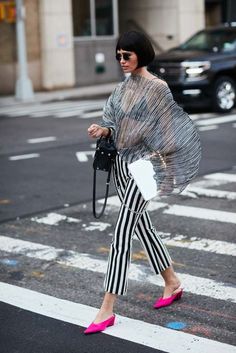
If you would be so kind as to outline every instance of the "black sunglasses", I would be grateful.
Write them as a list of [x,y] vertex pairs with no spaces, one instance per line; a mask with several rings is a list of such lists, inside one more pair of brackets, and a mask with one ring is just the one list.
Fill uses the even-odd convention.
[[116,59],[117,61],[121,61],[121,60],[123,56],[123,60],[128,61],[129,60],[131,55],[133,54],[129,53],[122,53],[124,54],[117,53],[116,55]]

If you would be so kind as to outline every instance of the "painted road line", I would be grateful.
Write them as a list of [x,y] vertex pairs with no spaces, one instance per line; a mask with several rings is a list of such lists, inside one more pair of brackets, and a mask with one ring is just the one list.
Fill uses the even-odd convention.
[[[166,328],[158,325],[145,322],[118,315],[116,315],[116,323],[112,328],[108,328],[103,334],[105,334],[169,353],[200,353],[204,352],[211,353],[220,353],[224,352],[231,353],[236,353],[236,347],[231,345],[215,341],[184,332]],[[54,297],[27,289],[9,284],[0,282],[0,300],[3,302],[31,312],[35,313],[58,320],[76,325],[86,327],[93,321],[98,309],[85,305]]]
[[232,212],[228,212],[210,209],[197,207],[188,206],[176,205],[169,205],[167,209],[163,210],[164,215],[165,214],[170,214],[175,216],[179,216],[195,218],[209,220],[211,220],[219,222],[231,223],[236,224],[236,213]]
[[158,233],[163,240],[166,245],[168,246],[179,247],[187,249],[202,251],[210,252],[212,253],[231,256],[236,256],[236,244],[228,242],[222,241],[203,238],[197,237],[189,237],[185,235],[177,235],[171,238],[169,233],[162,232],[158,232]]
[[112,226],[110,223],[100,222],[90,222],[88,226],[84,224],[83,225],[83,229],[86,231],[96,231],[94,230],[102,232],[106,230],[108,228]]
[[[148,210],[150,211],[154,211],[168,206],[168,204],[166,203],[154,201],[150,201],[149,205],[148,206]],[[112,196],[107,199],[107,205],[108,207],[112,207],[119,208],[121,203],[118,197],[118,196],[114,195],[116,196]],[[101,199],[97,202],[102,204],[104,203],[104,199]]]
[[103,114],[103,110],[97,110],[99,111],[90,112],[81,114],[81,116],[80,117],[85,119],[88,118],[92,118],[101,117]]
[[52,225],[56,226],[61,222],[74,223],[78,223],[82,221],[79,219],[74,218],[65,216],[66,215],[62,215],[55,213],[50,213],[43,217],[35,217],[31,218],[31,220],[41,224]]
[[99,109],[103,107],[105,100],[103,101],[92,101],[90,102],[86,101],[82,103],[80,102],[60,102],[49,104],[43,104],[20,108],[16,109],[16,107],[9,109],[0,110],[0,115],[7,115],[11,117],[18,117],[31,115],[29,116],[34,117],[42,117],[52,115],[57,113],[61,113],[71,111],[79,111],[80,113],[87,109]]
[[218,186],[224,185],[230,183],[226,180],[221,180],[207,179],[203,179],[198,181],[190,183],[191,187],[204,188],[206,188]]
[[220,116],[215,113],[198,113],[196,114],[189,114],[190,118],[193,120],[205,119],[208,118],[208,119],[210,118],[214,118]]
[[88,162],[89,158],[88,160],[88,156],[92,156],[94,155],[94,151],[83,151],[81,152],[76,152],[76,156],[79,162]]
[[206,131],[218,129],[218,125],[211,125],[209,126],[201,126],[197,129],[200,131]]
[[54,136],[49,136],[47,137],[36,138],[28,139],[27,142],[31,144],[40,143],[55,141],[58,139]]
[[[197,218],[208,220],[212,220],[220,222],[231,223],[236,224],[236,213],[203,208],[197,207],[177,205],[178,204],[170,205],[157,201],[151,201],[148,206],[148,211],[155,211],[163,208],[163,214],[170,214],[175,216],[179,216]],[[113,196],[108,198],[107,205],[110,206],[110,210],[112,210],[112,207],[116,209],[120,206],[120,201],[118,196]],[[99,203],[103,203],[104,201],[103,199],[98,201]]]
[[232,124],[233,128],[236,128],[236,123],[234,123]]
[[[179,235],[171,236],[171,233],[163,232],[158,231],[159,236],[162,238],[167,246],[171,246],[185,248],[194,250],[203,251],[229,256],[236,256],[236,244],[228,242],[209,239],[197,237],[191,237],[184,235]],[[55,213],[50,213],[43,217],[34,217],[30,220],[42,224],[56,226],[61,222],[73,223],[78,223],[82,221],[79,219],[69,217]],[[89,225],[83,224],[83,230],[88,231],[104,231],[108,228],[112,226],[112,224],[103,222],[89,222]],[[110,235],[112,236],[112,232]],[[135,239],[139,239],[135,237]]]
[[204,177],[205,179],[220,180],[228,182],[226,183],[236,182],[236,174],[219,173],[214,173],[206,175]]
[[[47,261],[54,261],[61,265],[69,266],[89,271],[105,274],[107,269],[107,261],[91,257],[90,254],[80,253],[71,250],[67,250],[65,256],[65,250],[37,243],[12,238],[5,236],[0,236],[0,250],[7,252]],[[226,300],[236,303],[236,288],[229,286],[222,282],[218,282],[214,280],[190,275],[182,273],[178,273],[186,292],[189,292],[198,295],[208,296],[215,299]],[[149,267],[143,265],[131,264],[130,269],[129,279],[140,282],[144,282],[163,287],[163,281],[160,276],[150,274],[150,270]]]
[[234,114],[232,115],[228,115],[214,118],[208,119],[197,121],[194,123],[198,126],[205,126],[210,125],[221,124],[225,123],[232,122],[236,121],[236,115]]
[[208,189],[199,187],[195,187],[190,185],[180,194],[184,196],[189,194],[187,193],[190,192],[191,192],[199,196],[203,196],[211,198],[216,198],[232,200],[236,200],[236,192],[225,191],[214,189]]
[[10,158],[8,159],[12,161],[21,160],[35,158],[39,157],[41,155],[38,153],[34,153],[30,154],[28,154],[22,155],[8,157]]
[[[24,105],[23,107],[19,107],[15,106],[11,107],[7,107],[0,109],[0,114],[9,114],[7,113],[15,114],[25,112],[29,113],[30,112],[37,112],[37,111],[41,112],[47,110],[56,109],[66,107],[70,107],[73,103],[71,102],[66,101],[66,102],[46,103],[36,103],[28,105]],[[78,104],[74,103],[75,106],[76,104],[78,107]]]
[[83,110],[82,110],[77,108],[76,110],[63,112],[65,113],[57,112],[53,113],[52,116],[54,118],[64,118],[75,117],[79,117],[82,111],[83,113]]
[[67,110],[63,112],[59,110],[55,112],[52,114],[50,115],[54,118],[61,118],[61,119],[65,118],[76,117],[80,117],[80,116],[84,111],[84,109],[79,109],[77,106],[77,109],[69,110],[69,111]]
[[19,112],[27,112],[32,110],[36,111],[36,110],[41,108],[42,106],[43,105],[36,103],[38,104],[34,104],[32,108],[31,104],[30,106],[25,105],[22,107],[17,106],[9,107],[0,108],[0,113],[1,115],[16,114]]
[[42,111],[44,112],[40,112],[30,113],[30,111],[28,115],[32,118],[39,118],[48,117],[52,117],[53,115],[54,114],[49,111]]

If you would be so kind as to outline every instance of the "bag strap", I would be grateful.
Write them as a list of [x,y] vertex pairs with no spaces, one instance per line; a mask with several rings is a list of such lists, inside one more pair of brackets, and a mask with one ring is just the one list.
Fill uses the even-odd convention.
[[108,196],[109,192],[110,181],[111,173],[111,172],[112,166],[108,172],[106,184],[106,188],[105,197],[104,203],[102,209],[100,213],[97,213],[96,208],[96,171],[94,168],[93,185],[93,214],[96,219],[99,219],[103,214],[105,210]]

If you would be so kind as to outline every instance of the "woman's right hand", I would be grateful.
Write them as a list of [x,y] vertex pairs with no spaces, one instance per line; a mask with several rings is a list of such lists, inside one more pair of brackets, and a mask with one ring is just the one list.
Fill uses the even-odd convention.
[[106,128],[101,127],[101,126],[96,124],[92,124],[88,129],[88,135],[93,138],[98,138],[102,136],[106,136],[108,133],[108,129]]

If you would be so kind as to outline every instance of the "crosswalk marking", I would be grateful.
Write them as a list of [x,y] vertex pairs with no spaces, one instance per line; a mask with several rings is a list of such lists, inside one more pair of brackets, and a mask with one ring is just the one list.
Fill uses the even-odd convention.
[[[154,201],[151,200],[148,206],[148,210],[150,211],[154,211],[168,206],[168,204],[167,203]],[[118,196],[116,195],[112,196],[110,196],[107,200],[107,206],[116,207],[114,208],[120,207],[120,201]],[[104,199],[101,199],[97,202],[102,204],[104,203]]]
[[198,187],[190,186],[186,189],[186,191],[184,190],[181,195],[184,196],[184,195],[188,195],[188,192],[191,192],[199,196],[204,196],[210,198],[218,198],[232,200],[236,200],[236,192],[225,191],[214,189],[210,189]]
[[[183,332],[172,330],[158,325],[145,322],[118,315],[116,315],[116,322],[114,326],[104,331],[104,334],[134,342],[152,348],[170,353],[200,353],[204,352],[211,353],[220,353],[224,352],[231,353],[236,353],[236,347],[231,345],[215,341]],[[0,300],[5,303],[39,314],[79,326],[86,327],[92,322],[97,312],[96,308],[62,299],[57,298],[44,294],[20,287],[0,282]]]
[[214,130],[218,128],[218,125],[212,125],[208,126],[201,126],[197,129],[200,131],[205,131]]
[[220,211],[216,210],[197,207],[178,205],[169,205],[168,209],[166,209],[162,212],[165,214],[169,214],[177,216],[181,216],[195,218],[203,219],[207,220],[211,220],[219,222],[231,223],[236,224],[236,213],[230,212]]
[[[213,220],[219,222],[231,223],[236,224],[236,213],[203,208],[198,207],[186,206],[176,204],[172,205],[165,203],[157,201],[151,201],[148,207],[148,211],[153,211],[164,208],[163,209],[162,213],[166,214],[170,214],[175,216],[179,216],[195,218],[209,220]],[[119,207],[120,203],[118,196],[113,196],[108,198],[107,205],[115,207]],[[103,203],[105,200],[99,200],[99,203]]]
[[[171,236],[171,233],[158,231],[159,236],[163,239],[166,245],[169,246],[184,248],[194,250],[209,252],[217,254],[221,254],[227,256],[236,256],[236,244],[224,241],[223,241],[197,237],[196,236],[192,237],[185,235],[180,235]],[[67,216],[55,213],[50,213],[43,217],[32,217],[31,221],[52,226],[57,226],[61,222],[74,223],[78,223],[82,220],[75,218],[67,217]],[[91,231],[95,230],[104,231],[107,227],[111,227],[111,224],[103,222],[89,222],[88,225],[83,224],[83,229],[86,231]],[[133,237],[137,240],[139,238]],[[112,232],[110,235],[112,236]]]
[[[19,117],[28,116],[32,118],[42,118],[50,116],[56,118],[65,118],[76,117],[85,119],[94,118],[98,118],[102,116],[102,110],[107,99],[89,99],[87,100],[66,100],[50,102],[41,103],[41,102],[34,103],[21,105],[7,106],[0,108],[0,115],[6,115],[9,117]],[[218,124],[233,122],[233,128],[236,120],[236,114],[233,114],[224,116],[220,116],[215,113],[202,113],[200,114],[190,114],[191,119],[194,120],[200,131],[207,131],[214,130],[218,128]]]
[[190,118],[195,121],[195,120],[204,119],[210,118],[214,118],[218,116],[216,113],[198,113],[194,114],[189,114]]
[[104,110],[100,110],[98,111],[86,113],[83,113],[81,116],[81,118],[89,118],[102,117],[103,111]]
[[31,218],[31,220],[41,224],[52,225],[57,225],[62,221],[69,223],[78,223],[82,220],[71,217],[67,217],[67,216],[55,213],[54,214],[53,212],[48,214],[44,217],[35,217]]
[[223,180],[221,181],[226,181],[227,183],[230,182],[236,182],[236,174],[219,173],[214,173],[206,175],[203,177],[206,179],[216,180],[219,181]]
[[27,142],[31,144],[39,143],[48,142],[55,141],[56,139],[56,137],[54,136],[47,136],[49,137],[34,138],[28,139]]
[[[202,179],[194,182],[190,184],[191,187],[204,188],[207,190],[208,190],[208,188],[217,186],[221,186],[229,183],[229,181],[225,180],[211,179],[209,175],[209,179]],[[188,190],[188,189],[189,188],[185,189]],[[204,178],[206,177],[205,175]]]
[[[91,271],[95,273],[105,274],[107,269],[107,260],[87,253],[81,253],[71,250],[60,249],[55,247],[23,240],[11,238],[2,234],[0,237],[0,251],[6,252],[9,256],[15,254],[29,257],[44,261],[52,261],[64,266],[73,267],[85,271]],[[231,303],[236,303],[236,289],[233,284],[183,273],[177,273],[181,281],[185,291],[193,294],[197,296],[204,296],[210,299],[227,301]],[[213,253],[225,256],[236,256],[236,248],[235,244],[224,241],[191,236],[190,234],[186,235],[174,234],[158,231],[166,246],[177,247],[188,250],[203,251],[207,254]],[[236,224],[236,213],[217,210],[199,207],[185,206],[177,204],[171,204],[157,200],[152,200],[149,205],[149,210],[154,211],[158,209],[164,214],[168,214],[179,217],[189,217],[227,223]],[[187,193],[182,195],[185,197],[192,193],[193,195],[230,200],[236,200],[236,192],[213,189],[208,188],[213,185],[217,186],[236,182],[236,174],[224,173],[213,173],[204,176],[199,180],[193,183],[186,189]],[[160,287],[164,285],[162,278],[151,273],[150,268],[144,264],[131,263],[130,269],[129,279],[141,283],[143,282]],[[55,213],[51,223],[49,215],[40,218],[36,217],[30,219],[35,222],[51,225],[55,225],[62,221],[69,221],[69,217]],[[161,342],[156,336],[152,337],[150,343],[145,337],[142,344],[169,352],[173,353],[173,347],[166,346],[166,339]],[[206,346],[200,348],[192,342],[199,342],[200,337],[196,337],[196,339],[188,341],[189,336],[183,336],[187,340],[183,345],[187,352],[193,353],[205,351]],[[208,352],[217,352],[221,353],[222,349],[228,352],[236,353],[236,348],[230,345],[222,346],[222,344],[211,340]],[[121,329],[124,335],[127,335],[127,324],[124,328],[124,320],[128,319],[118,317],[118,324],[112,330],[108,330],[104,333],[110,333],[115,336],[117,332],[116,329]],[[116,195],[108,199],[108,205],[112,208],[119,206],[120,203]],[[81,229],[93,231],[99,229],[90,222],[86,225],[81,223]],[[90,319],[79,325],[86,326],[92,321],[95,315],[95,310]],[[154,326],[158,332],[158,337],[163,327]],[[175,332],[177,341],[182,338],[178,335],[184,332]],[[73,219],[74,222],[81,222],[81,220]],[[181,346],[180,353],[185,353]],[[1,284],[0,282],[0,301],[1,299]],[[138,327],[144,323],[137,322]],[[9,300],[14,300],[13,294]],[[92,312],[93,308],[89,308],[88,311]],[[165,334],[170,336],[168,330]],[[10,297],[9,293],[5,297]],[[85,318],[89,318],[88,314]],[[119,322],[122,323],[119,327]],[[189,342],[192,344],[185,344]]]
[[232,122],[236,121],[236,114],[232,114],[232,115],[221,116],[219,117],[207,119],[197,121],[194,123],[198,126],[206,126],[210,125],[221,124],[225,123]]
[[10,113],[14,114],[20,111],[25,113],[28,112],[35,112],[40,111],[38,112],[47,111],[45,110],[50,111],[66,109],[72,109],[80,107],[84,107],[99,106],[103,105],[105,102],[105,99],[95,100],[73,101],[69,101],[41,103],[36,103],[32,105],[14,106],[12,106],[0,108],[0,113],[1,115]]
[[[18,239],[11,238],[6,236],[0,236],[0,250],[7,252],[21,255],[46,261],[55,261],[59,264],[79,268],[81,269],[105,274],[107,267],[107,261],[100,259],[96,259],[88,254],[76,252],[68,249],[65,256],[65,250],[41,244]],[[216,299],[227,300],[236,303],[236,288],[227,285],[222,282],[218,282],[214,280],[182,273],[177,274],[181,279],[186,292],[194,293],[194,294],[207,296]],[[163,282],[160,276],[152,275],[148,267],[141,265],[131,264],[129,278],[136,281],[141,282],[145,281],[148,283],[159,286],[163,286]]]
[[38,153],[30,153],[32,154],[27,154],[23,155],[13,156],[9,157],[9,160],[12,161],[22,160],[26,159],[37,158],[41,155]]
[[76,152],[76,156],[78,161],[81,162],[86,162],[88,161],[88,157],[86,156],[92,156],[94,155],[94,151],[84,151],[80,152]]
[[[16,117],[29,116],[33,118],[41,118],[51,116],[57,118],[64,118],[78,116],[83,115],[83,118],[89,118],[95,116],[99,116],[102,114],[102,110],[105,102],[104,98],[99,100],[75,101],[70,101],[51,103],[44,103],[46,104],[38,103],[33,105],[18,107],[7,107],[0,109],[0,115],[6,115],[10,117]],[[88,114],[87,116],[82,114]]]
[[224,241],[208,239],[204,238],[196,237],[189,237],[185,235],[175,235],[174,237],[170,237],[170,234],[165,232],[159,232],[158,230],[158,233],[163,240],[166,245],[168,246],[179,247],[187,249],[203,251],[210,252],[218,254],[232,256],[236,256],[236,245],[233,243],[228,242]]

